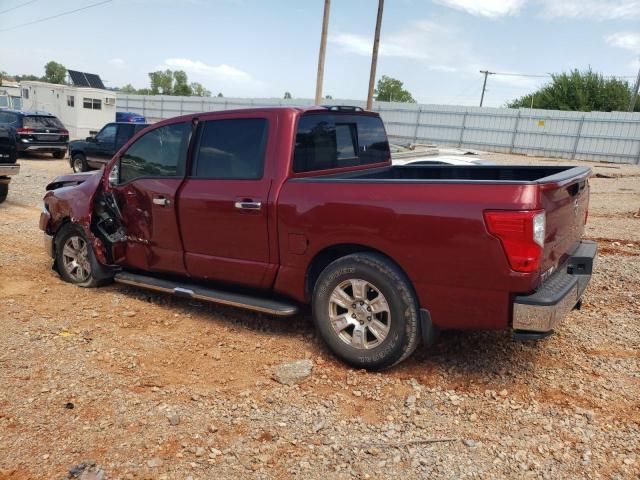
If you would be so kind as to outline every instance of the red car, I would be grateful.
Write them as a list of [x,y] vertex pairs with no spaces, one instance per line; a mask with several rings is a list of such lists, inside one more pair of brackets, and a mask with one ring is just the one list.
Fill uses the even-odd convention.
[[296,315],[300,306],[311,305],[315,326],[334,353],[354,366],[374,369],[389,367],[408,357],[420,343],[431,344],[441,329],[512,329],[518,339],[535,339],[549,335],[565,313],[577,306],[590,278],[597,245],[581,240],[587,216],[590,168],[561,166],[392,166],[387,137],[379,115],[353,107],[286,107],[202,113],[173,118],[148,127],[123,146],[101,172],[62,176],[49,184],[40,221],[48,249],[63,280],[91,288],[113,281],[177,295],[237,306],[275,315]]

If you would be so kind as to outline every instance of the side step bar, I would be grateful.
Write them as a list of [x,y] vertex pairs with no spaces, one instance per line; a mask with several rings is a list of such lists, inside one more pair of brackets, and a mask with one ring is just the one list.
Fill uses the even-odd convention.
[[185,284],[143,275],[126,272],[118,272],[114,278],[115,282],[166,293],[170,293],[180,297],[191,298],[214,303],[223,304],[278,316],[288,316],[295,315],[298,311],[297,306],[279,301],[235,293],[225,292],[194,285]]

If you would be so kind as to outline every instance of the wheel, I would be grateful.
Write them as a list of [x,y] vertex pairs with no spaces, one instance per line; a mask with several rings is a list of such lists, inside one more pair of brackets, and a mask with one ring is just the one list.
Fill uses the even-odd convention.
[[55,159],[62,159],[65,157],[66,153],[66,151],[55,151],[57,152],[53,152],[52,154]]
[[0,184],[0,203],[4,202],[6,199],[8,195],[9,188],[9,184],[1,183]]
[[393,263],[381,255],[370,253],[358,253],[343,257],[331,263],[322,271],[314,288],[312,303],[313,317],[317,329],[334,354],[346,362],[356,367],[377,370],[393,366],[411,355],[420,342],[419,309],[411,284],[404,273]]
[[84,155],[80,153],[75,153],[72,157],[71,165],[73,170],[75,173],[84,172],[88,170],[86,159]]
[[80,226],[73,224],[66,224],[55,237],[55,258],[57,269],[64,280],[82,287],[92,288],[108,283],[112,280],[113,274],[108,268],[100,264],[95,257],[93,250]]

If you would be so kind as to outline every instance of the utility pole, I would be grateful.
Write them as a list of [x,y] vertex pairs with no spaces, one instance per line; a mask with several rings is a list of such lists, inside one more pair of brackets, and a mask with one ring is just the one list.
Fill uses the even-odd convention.
[[634,110],[640,87],[640,67],[638,73],[637,77],[633,91],[631,97],[628,110],[629,112],[633,112]]
[[486,86],[488,75],[495,74],[495,72],[493,72],[486,70],[481,70],[480,73],[484,74],[484,79],[483,84],[481,97],[479,106],[482,107],[486,88]]
[[376,72],[381,26],[384,4],[384,0],[378,0],[378,8],[372,55],[369,84],[366,110],[372,110],[372,106]]
[[322,99],[323,83],[325,56],[328,27],[330,8],[330,0],[325,0],[321,39],[319,52],[316,87],[315,102],[316,106],[320,104]]

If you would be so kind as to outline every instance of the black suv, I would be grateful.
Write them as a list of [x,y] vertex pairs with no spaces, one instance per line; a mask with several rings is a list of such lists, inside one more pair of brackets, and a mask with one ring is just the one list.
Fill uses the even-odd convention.
[[45,112],[31,112],[6,109],[0,110],[0,125],[10,126],[14,128],[16,133],[16,147],[18,155],[24,152],[52,153],[54,158],[61,159],[65,157],[69,142],[69,133],[57,117]]
[[69,151],[70,165],[75,172],[82,172],[91,169],[98,169],[105,165],[122,146],[126,143],[137,133],[148,126],[148,124],[138,123],[113,122],[107,124],[94,136],[86,138],[86,140],[75,140],[69,143]]

